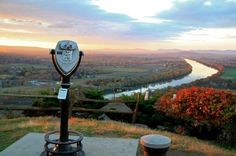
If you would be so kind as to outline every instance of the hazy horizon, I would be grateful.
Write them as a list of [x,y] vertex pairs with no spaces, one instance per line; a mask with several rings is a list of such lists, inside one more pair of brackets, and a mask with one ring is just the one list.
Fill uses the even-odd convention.
[[[236,50],[217,50],[213,49],[203,50],[199,49],[193,50],[171,49],[155,49],[157,50],[141,49],[137,48],[131,49],[113,49],[106,48],[102,49],[79,49],[82,50],[86,55],[89,54],[115,54],[113,55],[120,54],[165,54],[188,52],[193,53],[205,53],[224,54],[229,54],[236,55]],[[11,54],[21,56],[33,56],[44,57],[48,57],[50,49],[50,48],[29,47],[25,46],[1,46],[0,44],[0,54]]]

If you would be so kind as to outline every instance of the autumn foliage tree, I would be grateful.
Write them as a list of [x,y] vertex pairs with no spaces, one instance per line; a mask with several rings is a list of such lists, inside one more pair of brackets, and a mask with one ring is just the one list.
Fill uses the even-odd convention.
[[156,109],[157,110],[164,113],[168,116],[179,119],[182,119],[186,121],[190,121],[191,125],[192,126],[196,127],[200,125],[204,124],[210,127],[213,126],[220,126],[225,124],[229,118],[227,114],[230,114],[230,107],[236,103],[231,92],[225,91],[215,89],[211,88],[192,87],[184,89],[176,90],[172,90],[168,92],[163,96],[159,100],[155,105]]

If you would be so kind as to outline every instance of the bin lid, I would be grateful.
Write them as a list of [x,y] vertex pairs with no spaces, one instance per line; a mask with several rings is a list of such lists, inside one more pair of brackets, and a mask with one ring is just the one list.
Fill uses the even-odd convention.
[[169,148],[167,147],[169,147],[171,143],[171,139],[168,137],[160,135],[152,134],[148,135],[146,135],[141,137],[140,142],[140,144],[146,147],[157,149]]

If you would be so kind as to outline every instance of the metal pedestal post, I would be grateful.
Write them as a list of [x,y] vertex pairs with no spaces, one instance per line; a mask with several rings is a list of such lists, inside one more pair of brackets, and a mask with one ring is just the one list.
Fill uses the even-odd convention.
[[[54,131],[46,134],[45,136],[45,140],[46,142],[44,146],[45,150],[41,155],[42,156],[85,156],[85,154],[83,150],[82,149],[82,144],[81,142],[83,138],[83,136],[81,133],[73,131],[68,131],[68,127],[69,107],[69,95],[70,79],[67,77],[62,77],[62,82],[61,87],[67,89],[68,89],[67,96],[65,100],[61,100],[60,102],[61,106],[61,118],[60,131]],[[69,134],[76,135],[78,139],[69,139]],[[50,138],[51,135],[51,137],[54,135],[59,133],[60,134],[59,139],[57,138]]]
[[[62,82],[61,87],[67,89],[68,89],[67,96],[65,100],[61,100],[61,117],[60,134],[60,141],[63,142],[67,142],[68,140],[68,125],[69,109],[69,91],[70,83],[70,79],[66,77],[62,77]],[[63,148],[61,149],[62,151],[64,147],[63,146],[58,148]]]

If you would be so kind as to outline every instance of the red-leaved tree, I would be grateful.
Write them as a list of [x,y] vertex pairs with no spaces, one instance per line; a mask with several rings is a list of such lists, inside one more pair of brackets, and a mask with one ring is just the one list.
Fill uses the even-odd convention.
[[163,96],[159,100],[155,105],[157,110],[163,112],[167,115],[172,117],[191,121],[192,126],[197,126],[200,124],[204,124],[218,126],[223,125],[227,120],[227,115],[228,111],[235,101],[234,101],[232,93],[227,91],[219,90],[211,88],[191,87],[192,88],[181,89],[177,91],[176,90],[172,90],[168,92]]

